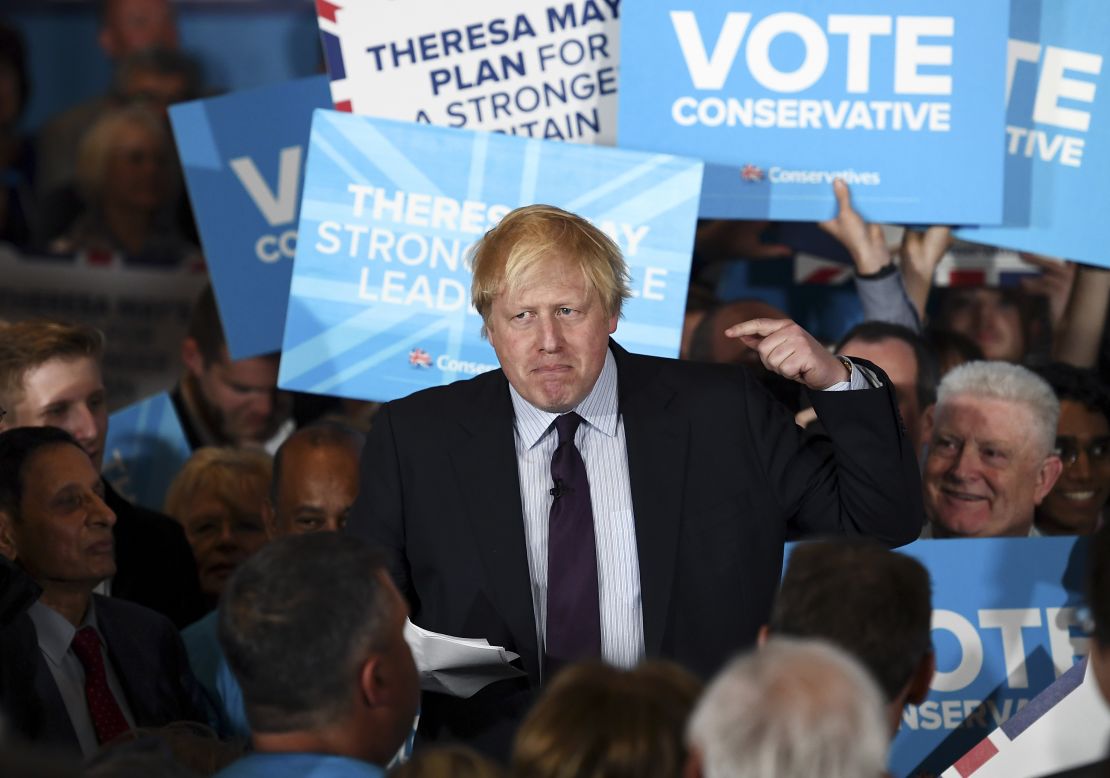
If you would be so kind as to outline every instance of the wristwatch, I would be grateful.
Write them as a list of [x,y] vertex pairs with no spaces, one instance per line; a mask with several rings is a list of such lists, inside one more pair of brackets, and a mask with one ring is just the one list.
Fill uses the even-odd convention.
[[838,359],[844,364],[848,371],[848,377],[847,379],[850,383],[854,370],[854,366],[851,360],[846,357],[841,355],[837,355],[837,359]]

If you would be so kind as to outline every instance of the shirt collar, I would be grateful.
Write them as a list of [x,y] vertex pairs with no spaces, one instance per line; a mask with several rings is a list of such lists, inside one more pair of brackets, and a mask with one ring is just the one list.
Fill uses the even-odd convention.
[[[39,647],[54,665],[59,665],[69,649],[75,635],[79,628],[72,625],[65,617],[39,600],[32,605],[27,613],[34,623]],[[104,638],[100,635],[96,617],[94,600],[90,597],[90,602],[80,628],[91,625],[96,629],[102,643]]]
[[[601,373],[588,395],[572,410],[578,413],[587,424],[610,437],[615,436],[617,431],[618,411],[617,376],[616,363],[611,350],[607,350]],[[514,410],[516,431],[527,448],[533,448],[551,428],[553,422],[561,414],[548,412],[535,407],[521,396],[510,383],[510,392]]]

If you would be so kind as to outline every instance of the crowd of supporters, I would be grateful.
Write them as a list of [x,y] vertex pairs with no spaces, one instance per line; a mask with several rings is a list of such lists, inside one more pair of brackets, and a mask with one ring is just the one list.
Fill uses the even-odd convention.
[[[376,775],[540,778],[881,776],[904,706],[923,702],[934,674],[929,574],[911,558],[866,540],[814,540],[794,549],[760,640],[706,678],[677,663],[652,658],[629,668],[582,661],[556,672],[523,711],[508,754],[480,753],[466,745],[412,745],[422,683],[405,632],[411,608],[377,548],[343,532],[361,488],[360,456],[378,404],[291,394],[278,389],[279,354],[231,360],[212,289],[207,286],[194,305],[171,398],[192,453],[158,506],[137,506],[102,476],[111,399],[104,333],[86,324],[37,318],[0,323],[0,773],[7,775]],[[1025,257],[1037,274],[1012,287],[932,288],[936,267],[954,243],[949,228],[907,229],[896,249],[883,227],[863,221],[844,182],[837,182],[838,216],[819,225],[850,254],[864,318],[827,345],[833,353],[875,364],[890,378],[904,431],[920,463],[925,539],[1091,535],[1087,593],[1093,618],[1092,668],[1110,696],[1110,532],[1102,526],[1110,497],[1110,364],[1106,323],[1110,271],[1038,256]],[[172,8],[163,0],[111,0],[102,3],[98,41],[115,68],[110,93],[64,110],[29,138],[18,131],[32,81],[21,35],[0,22],[0,244],[30,257],[113,256],[125,266],[205,272],[166,113],[168,105],[205,94],[197,63],[180,49]],[[769,369],[757,350],[724,332],[741,321],[798,317],[758,299],[720,299],[714,281],[723,263],[779,261],[792,249],[764,241],[764,222],[706,222],[699,226],[680,358],[740,366],[791,412],[807,440],[827,436],[827,425],[798,384]]]

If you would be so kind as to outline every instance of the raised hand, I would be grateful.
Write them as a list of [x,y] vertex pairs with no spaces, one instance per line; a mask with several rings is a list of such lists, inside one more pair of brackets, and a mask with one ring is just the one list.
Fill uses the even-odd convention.
[[834,191],[838,205],[838,215],[833,219],[819,222],[820,227],[839,241],[849,252],[857,270],[862,275],[872,275],[891,263],[891,257],[881,225],[866,222],[852,206],[849,186],[839,178],[833,182]]
[[734,325],[724,332],[729,337],[740,338],[744,344],[758,353],[763,364],[769,371],[803,384],[812,389],[823,390],[839,382],[849,380],[850,374],[844,363],[828,351],[797,323],[788,319],[774,319],[758,318]]

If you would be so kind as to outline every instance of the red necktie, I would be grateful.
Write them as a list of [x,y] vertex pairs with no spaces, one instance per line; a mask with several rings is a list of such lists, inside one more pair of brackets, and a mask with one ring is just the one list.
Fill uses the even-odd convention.
[[583,419],[572,412],[559,416],[554,423],[559,436],[559,443],[552,457],[551,470],[554,487],[551,492],[554,497],[549,516],[547,613],[546,628],[546,673],[550,677],[564,664],[581,659],[601,657],[599,590],[593,516],[586,468],[574,441],[576,430]]
[[74,637],[71,646],[85,670],[85,692],[89,710],[99,743],[109,742],[130,729],[118,702],[109,687],[99,636],[95,628],[90,625],[79,630]]

